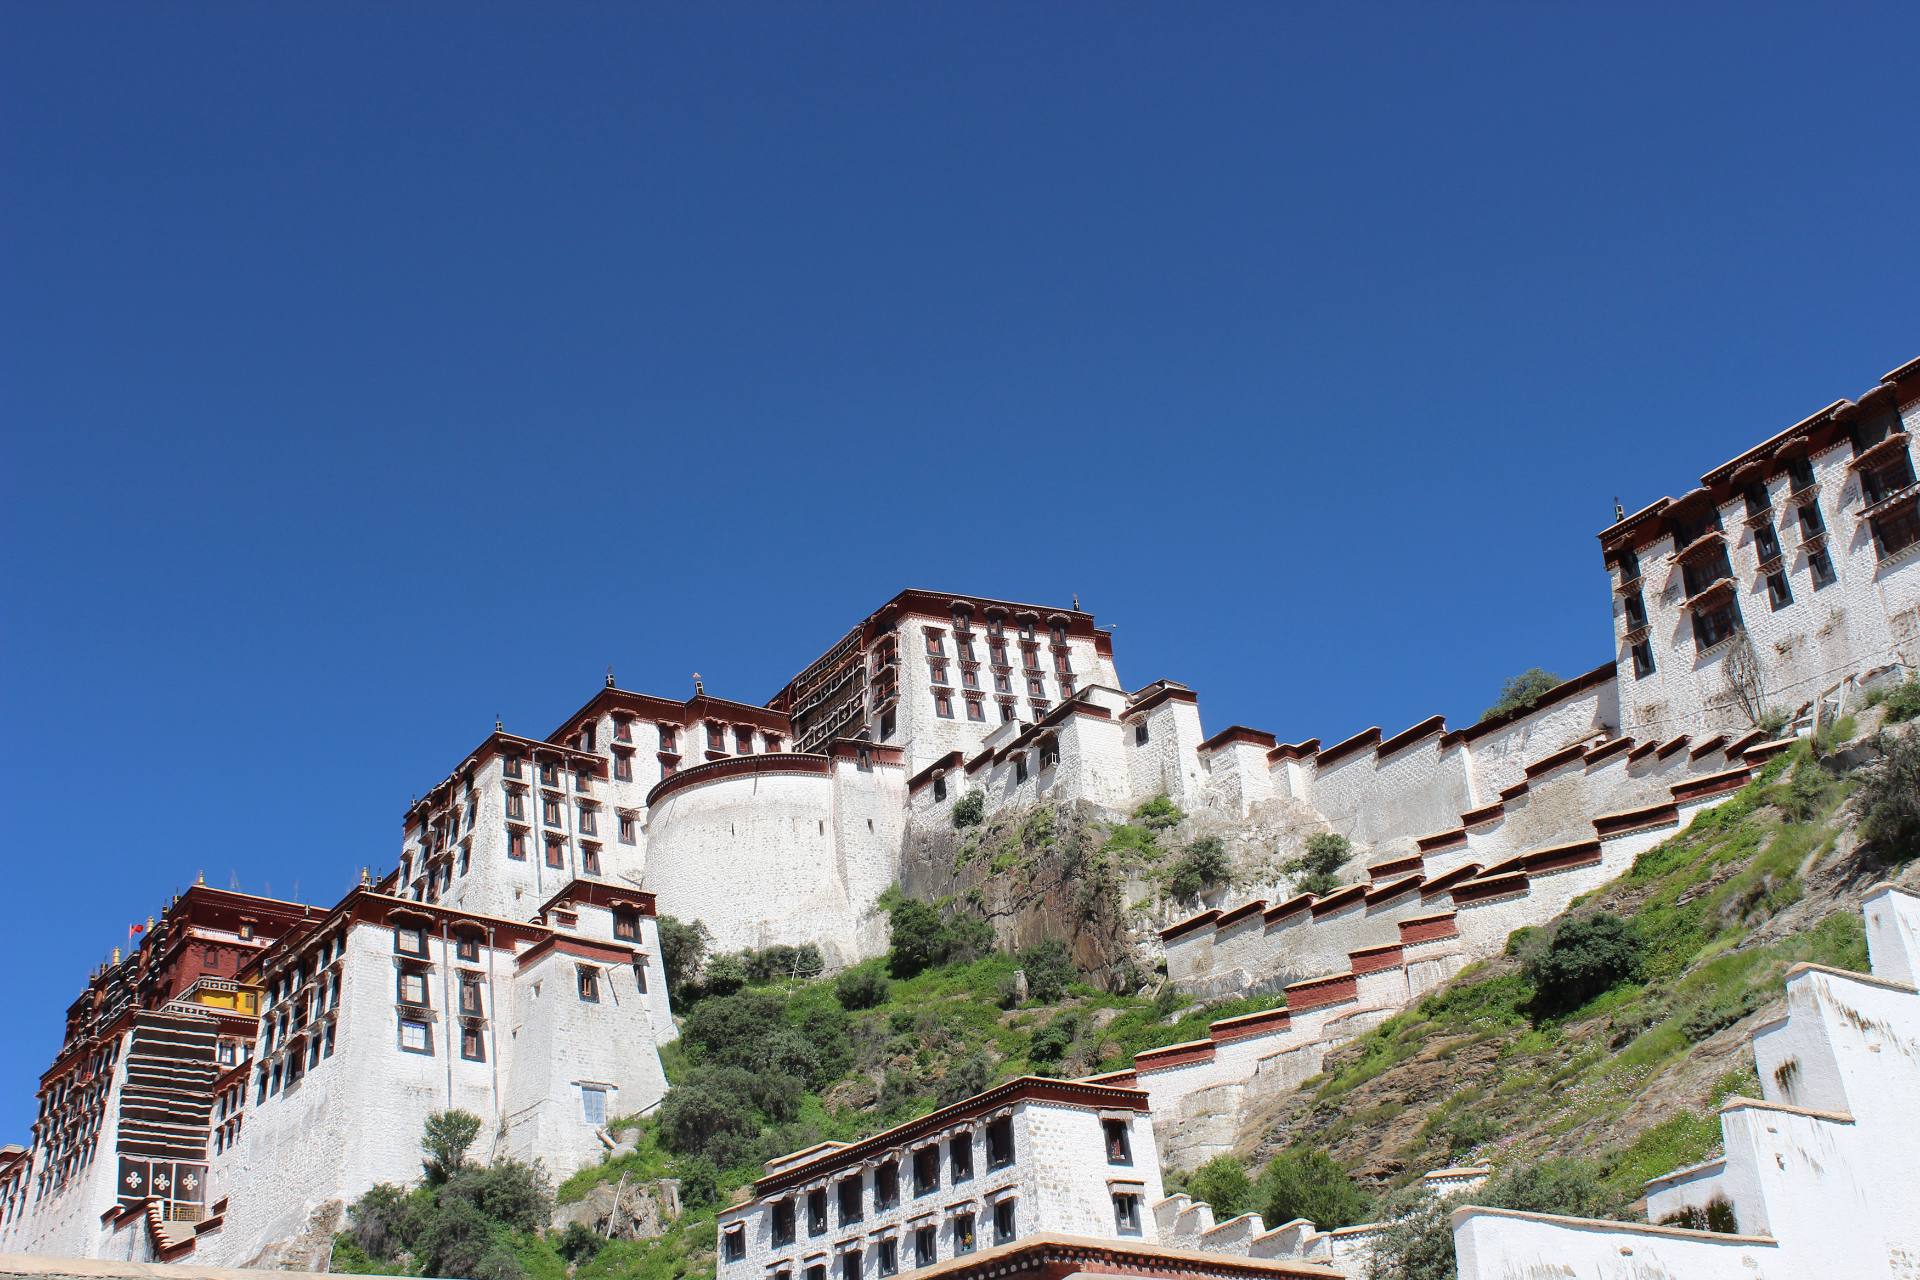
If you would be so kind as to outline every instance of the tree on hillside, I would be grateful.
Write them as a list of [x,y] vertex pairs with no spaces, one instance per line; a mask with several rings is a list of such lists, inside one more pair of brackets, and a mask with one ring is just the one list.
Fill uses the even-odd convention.
[[1283,869],[1296,877],[1296,888],[1301,892],[1324,896],[1339,885],[1334,873],[1349,860],[1352,852],[1350,842],[1338,833],[1322,832],[1310,837],[1302,854],[1283,863]]
[[677,1008],[684,1005],[699,977],[711,936],[701,921],[684,922],[672,916],[662,915],[657,920],[662,962],[665,970],[669,999]]
[[467,1151],[477,1136],[482,1123],[479,1117],[463,1110],[451,1109],[430,1114],[425,1121],[420,1145],[427,1156],[422,1165],[429,1183],[443,1183],[463,1167]]
[[1260,1176],[1255,1188],[1255,1202],[1270,1228],[1301,1218],[1311,1220],[1323,1231],[1360,1222],[1371,1208],[1367,1195],[1334,1159],[1319,1149],[1305,1148],[1286,1150],[1274,1158]]
[[1642,946],[1629,923],[1613,913],[1600,912],[1564,920],[1553,932],[1547,944],[1524,963],[1527,976],[1536,988],[1536,1004],[1542,1012],[1551,1013],[1574,1009],[1617,984],[1639,976]]
[[1537,667],[1532,667],[1506,681],[1497,701],[1482,712],[1480,718],[1483,722],[1509,713],[1530,708],[1536,704],[1541,696],[1561,683],[1559,676]]

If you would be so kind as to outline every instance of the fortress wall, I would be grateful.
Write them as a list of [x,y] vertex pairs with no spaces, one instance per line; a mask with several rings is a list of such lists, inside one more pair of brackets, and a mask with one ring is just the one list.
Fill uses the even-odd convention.
[[1614,736],[1619,724],[1619,690],[1611,664],[1561,685],[1572,693],[1556,698],[1551,690],[1534,710],[1489,731],[1467,730],[1462,736],[1469,749],[1475,798],[1480,805],[1494,803],[1502,790],[1524,780],[1526,765],[1579,742],[1595,742]]
[[1309,776],[1307,799],[1335,829],[1357,845],[1379,849],[1403,843],[1415,836],[1447,825],[1470,804],[1466,753],[1444,745],[1445,720],[1435,717],[1403,735],[1354,750],[1324,765],[1317,759]]
[[780,943],[821,942],[823,949],[855,930],[856,917],[835,845],[834,786],[825,769],[807,774],[766,773],[724,777],[677,791],[659,800],[649,812],[648,884],[662,914],[706,923],[713,936],[712,950],[727,951]]

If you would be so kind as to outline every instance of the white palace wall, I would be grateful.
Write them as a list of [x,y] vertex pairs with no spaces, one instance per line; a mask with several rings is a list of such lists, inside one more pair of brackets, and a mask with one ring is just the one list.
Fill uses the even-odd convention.
[[716,771],[704,779],[689,770],[684,787],[657,798],[649,813],[648,883],[663,913],[708,924],[716,952],[787,943],[817,942],[832,965],[848,964],[885,947],[884,923],[872,915],[878,896],[897,879],[906,808],[903,768],[876,755],[865,769],[856,757],[770,756],[753,758],[754,772]]

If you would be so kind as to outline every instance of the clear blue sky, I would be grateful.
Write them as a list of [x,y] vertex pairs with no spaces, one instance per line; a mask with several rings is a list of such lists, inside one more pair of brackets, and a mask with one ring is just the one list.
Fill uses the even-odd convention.
[[441,778],[493,725],[544,734],[593,692],[609,662],[629,688],[762,699],[864,612],[907,584],[1084,605],[1115,626],[1123,677],[1191,682],[1213,727],[1242,721],[1294,738],[1476,714],[1517,668],[1579,672],[1609,658],[1608,593],[1595,540],[1617,493],[1631,510],[1919,352],[1913,7],[1028,4],[445,6],[11,5],[0,19],[0,492],[8,912],[1,934],[0,1141],[23,1138],[66,1002],[133,921],[194,878],[331,903],[365,863],[390,863],[408,796]]

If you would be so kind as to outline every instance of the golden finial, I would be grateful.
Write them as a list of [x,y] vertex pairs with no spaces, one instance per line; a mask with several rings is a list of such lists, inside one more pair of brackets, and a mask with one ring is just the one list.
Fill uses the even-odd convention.
[[203,868],[197,873],[196,886],[203,887],[207,884]]
[[369,886],[371,882],[369,869],[364,865],[361,870],[360,879],[360,885],[364,887]]
[[146,920],[146,928],[149,933],[153,930],[155,922],[154,917],[150,914]]
[[111,965],[118,965],[121,961],[121,948],[116,945],[112,951],[112,956]]

